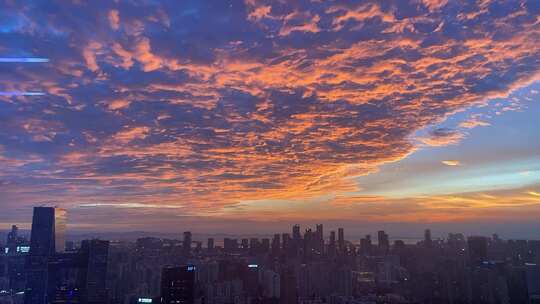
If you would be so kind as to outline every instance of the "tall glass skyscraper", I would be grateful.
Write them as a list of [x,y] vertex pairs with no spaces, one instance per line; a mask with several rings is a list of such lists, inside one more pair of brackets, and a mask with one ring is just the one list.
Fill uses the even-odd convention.
[[55,252],[59,253],[61,252],[65,252],[65,245],[66,241],[65,237],[67,221],[67,210],[59,208],[54,208],[54,215],[55,219],[54,224],[55,233],[54,231],[55,243]]
[[55,207],[34,207],[30,245],[30,254],[27,261],[27,280],[25,294],[25,303],[30,304],[46,304],[48,301],[47,297],[48,291],[48,268],[50,259],[58,252],[64,251],[64,244],[65,240],[64,236],[66,223],[66,211]]

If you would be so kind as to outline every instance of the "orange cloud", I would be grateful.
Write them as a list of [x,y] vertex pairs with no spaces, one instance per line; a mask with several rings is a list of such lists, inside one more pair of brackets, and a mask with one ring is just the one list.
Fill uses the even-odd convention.
[[439,9],[446,5],[448,2],[448,0],[422,0],[423,3],[432,11],[438,10]]
[[264,6],[256,7],[253,11],[249,13],[248,18],[248,19],[253,21],[257,21],[261,19],[266,18],[270,16],[271,9],[272,9],[270,5],[266,6]]
[[102,47],[101,43],[95,41],[91,41],[83,50],[83,51],[82,55],[86,62],[87,68],[94,72],[96,72],[99,68],[99,67],[96,60],[96,52],[98,52]]
[[[281,28],[279,32],[279,36],[287,36],[294,32],[304,32],[316,33],[320,31],[318,24],[319,20],[320,22],[320,17],[317,15],[312,16],[309,14],[297,12],[294,12],[284,17],[284,24]],[[301,20],[301,24],[297,24],[296,20]]]
[[147,72],[155,70],[160,68],[162,64],[160,58],[152,53],[151,48],[150,41],[147,37],[142,37],[138,42],[135,47],[135,52],[133,57],[143,65],[143,71]]
[[434,146],[436,147],[441,146],[454,145],[460,142],[465,136],[463,133],[453,130],[452,131],[436,132],[429,135],[425,137],[416,138],[421,142],[426,145],[430,146]]
[[118,30],[120,25],[120,20],[119,11],[117,10],[110,10],[108,14],[108,20],[110,25],[113,30]]
[[[48,75],[16,70],[17,81],[5,85],[14,90],[44,87],[50,96],[43,100],[47,113],[25,113],[36,106],[27,99],[1,99],[30,117],[38,116],[43,121],[65,120],[70,127],[23,127],[17,123],[8,124],[22,139],[47,140],[57,155],[48,160],[52,167],[26,172],[13,171],[18,181],[27,176],[42,178],[39,189],[53,188],[66,193],[66,203],[77,200],[113,200],[117,203],[155,203],[156,198],[166,204],[219,213],[244,201],[286,200],[315,202],[315,198],[331,196],[337,198],[323,208],[334,218],[352,217],[362,204],[367,204],[365,213],[372,219],[399,220],[400,212],[392,216],[384,214],[393,204],[407,212],[408,219],[418,214],[424,218],[439,219],[459,217],[448,210],[469,204],[479,207],[493,203],[486,198],[434,198],[438,205],[428,205],[431,198],[415,198],[408,202],[347,196],[360,188],[354,178],[374,172],[383,164],[401,160],[423,145],[440,146],[456,144],[467,135],[461,130],[436,129],[425,136],[411,139],[417,131],[436,127],[450,115],[475,105],[485,105],[488,98],[508,95],[509,91],[538,78],[536,62],[539,24],[526,10],[525,4],[515,6],[517,11],[490,22],[484,21],[489,1],[482,1],[474,11],[452,16],[453,12],[444,12],[446,0],[415,2],[416,16],[400,16],[398,6],[370,4],[328,6],[310,2],[310,10],[284,1],[267,4],[262,1],[248,0],[248,21],[229,19],[237,27],[209,22],[199,27],[173,28],[169,26],[190,18],[170,20],[163,10],[150,9],[134,17],[122,9],[122,28],[120,32],[120,12],[108,11],[108,22],[97,24],[80,35],[65,33],[67,54],[48,67]],[[488,124],[477,117],[459,126],[466,129]],[[533,198],[522,193],[512,200],[524,205]],[[237,30],[253,23],[259,24],[248,34]],[[27,199],[43,200],[37,191],[27,194]],[[56,134],[66,130],[69,135],[55,143]],[[475,208],[462,216],[475,217]],[[457,161],[445,160],[444,165],[457,165]],[[281,213],[269,207],[266,214]],[[452,22],[440,17],[447,13]],[[506,109],[516,109],[515,103]],[[65,25],[57,28],[75,28]]]
[[459,161],[455,160],[444,160],[441,162],[445,165],[450,166],[459,166],[462,164]]
[[540,197],[540,193],[535,191],[528,191],[527,193],[532,196]]
[[129,106],[131,102],[125,99],[116,99],[118,100],[114,100],[108,104],[108,108],[111,110],[116,110],[123,109],[129,107]]
[[134,128],[125,127],[124,129],[114,134],[113,139],[122,143],[127,143],[137,139],[143,139],[147,137],[149,133],[150,129],[147,127],[132,127]]
[[472,129],[481,126],[490,126],[490,123],[485,121],[479,120],[478,118],[474,117],[472,117],[472,118],[466,121],[461,122],[459,125],[459,127],[468,129]]
[[133,65],[133,55],[128,51],[123,48],[120,44],[115,42],[112,46],[112,51],[121,58],[121,62],[122,61],[119,65],[125,69],[130,69]]

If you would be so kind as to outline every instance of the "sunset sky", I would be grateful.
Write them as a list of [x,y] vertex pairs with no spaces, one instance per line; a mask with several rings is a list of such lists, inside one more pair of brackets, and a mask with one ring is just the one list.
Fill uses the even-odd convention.
[[288,224],[322,222],[359,231],[382,228],[413,234],[426,227],[467,232],[489,231],[540,237],[540,0],[427,0],[339,1],[304,0],[170,1],[18,1],[0,0],[0,230],[14,224],[29,227],[32,206],[44,204],[60,206],[68,210],[70,229],[125,231],[221,231],[260,232],[289,229]]

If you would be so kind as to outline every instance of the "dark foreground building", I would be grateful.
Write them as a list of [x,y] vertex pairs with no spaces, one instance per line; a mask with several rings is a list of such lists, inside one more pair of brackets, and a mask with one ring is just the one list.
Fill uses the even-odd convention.
[[27,260],[27,281],[25,291],[25,304],[57,304],[64,303],[101,304],[107,302],[106,278],[109,241],[89,240],[83,241],[79,250],[71,252],[63,252],[66,212],[61,209],[50,207],[35,207],[34,212],[31,237],[30,253]]
[[194,303],[195,275],[195,266],[185,265],[184,266],[174,267],[166,267],[162,270],[161,287],[161,303],[168,304],[190,304]]
[[30,249],[30,254],[27,260],[27,280],[25,294],[25,304],[46,304],[50,301],[48,299],[49,279],[49,264],[57,252],[63,251],[62,243],[64,242],[65,222],[66,212],[62,209],[50,207],[35,207],[33,213]]

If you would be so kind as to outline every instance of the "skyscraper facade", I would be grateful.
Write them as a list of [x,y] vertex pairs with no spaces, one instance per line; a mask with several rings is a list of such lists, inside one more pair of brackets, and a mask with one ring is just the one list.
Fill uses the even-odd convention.
[[50,259],[54,256],[57,251],[63,251],[64,245],[63,246],[66,221],[66,211],[60,208],[48,207],[35,207],[33,213],[30,247],[30,254],[27,261],[27,278],[25,294],[25,303],[30,304],[44,304],[48,303],[48,268]]
[[86,304],[93,304],[106,303],[107,299],[106,278],[107,280],[107,265],[109,245],[109,241],[97,240],[84,240],[81,245],[81,254],[85,263],[84,268],[83,268],[86,272],[84,278],[84,298]]
[[345,247],[345,241],[344,232],[344,228],[338,228],[338,247],[341,252],[344,251]]
[[186,231],[185,233],[184,231],[183,246],[183,251],[185,255],[187,255],[189,254],[191,250],[192,240],[192,234],[190,231]]
[[166,267],[162,270],[161,285],[161,303],[168,304],[192,304],[194,301],[195,275],[195,266],[185,265],[177,267]]
[[388,253],[390,246],[389,238],[388,234],[385,233],[385,231],[381,230],[382,231],[378,231],[378,246],[380,251],[384,254]]

